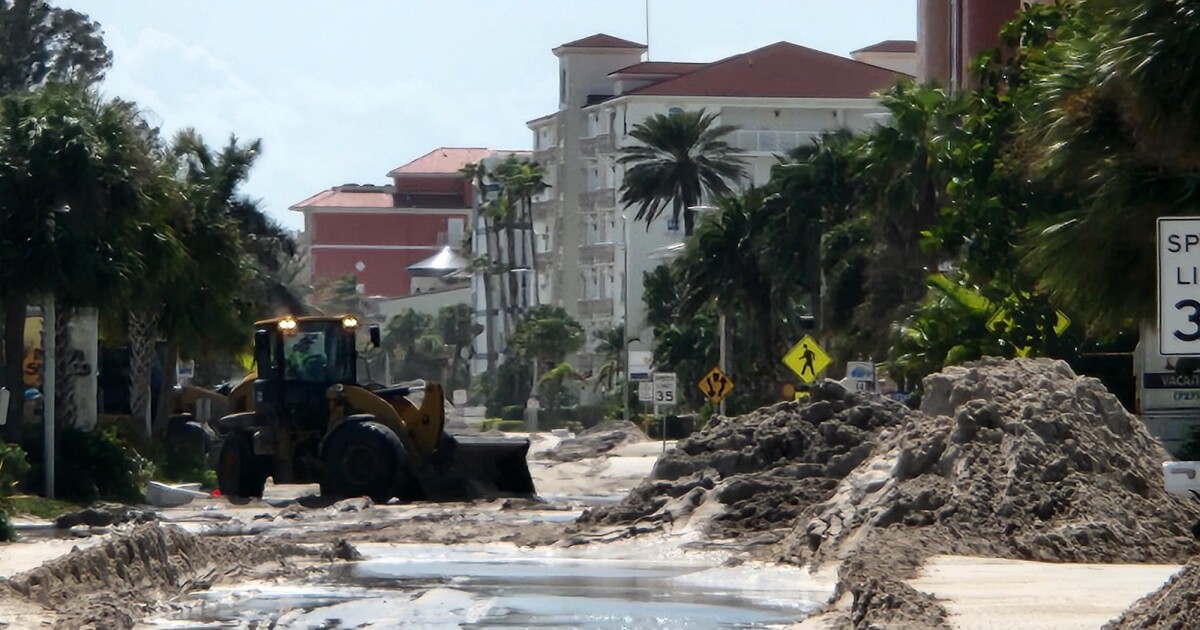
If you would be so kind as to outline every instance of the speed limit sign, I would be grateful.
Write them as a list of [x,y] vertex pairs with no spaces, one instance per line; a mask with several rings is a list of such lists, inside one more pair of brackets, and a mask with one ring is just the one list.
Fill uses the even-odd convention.
[[653,373],[653,403],[657,405],[674,406],[676,403],[676,391],[677,385],[675,373]]
[[1160,345],[1159,353],[1165,356],[1194,355],[1200,354],[1200,217],[1172,217],[1157,219],[1159,280],[1158,284]]

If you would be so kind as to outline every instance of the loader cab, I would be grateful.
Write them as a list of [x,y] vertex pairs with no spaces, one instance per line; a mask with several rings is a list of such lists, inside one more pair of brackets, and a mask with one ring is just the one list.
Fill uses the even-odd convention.
[[[254,351],[259,377],[255,384],[256,408],[271,412],[282,424],[303,428],[321,428],[327,423],[326,389],[336,384],[353,385],[358,383],[357,367],[358,359],[357,337],[359,322],[354,316],[338,317],[288,317],[256,323]],[[370,344],[378,348],[380,338],[378,326],[369,326]]]

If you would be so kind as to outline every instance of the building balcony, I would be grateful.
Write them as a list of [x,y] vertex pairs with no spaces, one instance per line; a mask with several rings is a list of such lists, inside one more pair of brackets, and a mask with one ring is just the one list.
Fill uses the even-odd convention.
[[562,152],[559,146],[555,145],[541,148],[535,149],[533,153],[534,160],[543,166],[560,163]]
[[739,130],[732,132],[730,140],[731,145],[746,152],[759,153],[785,154],[800,146],[811,143],[815,140],[820,138],[822,132],[800,131],[754,130]]
[[593,157],[599,154],[610,153],[615,150],[615,140],[612,134],[604,134],[580,139],[580,153],[586,157]]
[[556,199],[551,198],[547,200],[539,200],[535,199],[532,204],[532,213],[535,220],[546,220],[552,218],[556,215],[558,204]]
[[581,245],[579,249],[580,261],[580,265],[612,264],[615,260],[615,253],[617,248],[615,244],[611,243],[598,243]]
[[613,317],[614,300],[610,298],[604,298],[600,299],[586,299],[578,301],[579,312],[581,319],[588,319],[609,318]]
[[611,188],[605,188],[581,193],[579,196],[580,211],[586,212],[591,210],[616,208],[616,190]]

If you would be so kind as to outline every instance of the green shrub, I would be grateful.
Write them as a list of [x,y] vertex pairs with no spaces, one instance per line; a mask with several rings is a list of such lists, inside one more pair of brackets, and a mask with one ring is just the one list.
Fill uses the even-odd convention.
[[15,540],[15,530],[8,515],[4,510],[0,510],[0,542],[5,542]]
[[525,408],[523,406],[515,405],[510,405],[502,408],[500,416],[502,420],[519,420],[523,421],[524,419]]
[[[58,439],[58,454],[55,473],[56,494],[59,498],[84,503],[107,500],[130,503],[143,501],[145,487],[154,474],[154,464],[117,436],[114,430],[87,432],[69,428],[62,431]],[[27,432],[24,446],[31,460],[30,474],[27,478],[27,490],[44,494],[43,478],[42,443],[39,426],[36,431]]]
[[161,479],[169,482],[188,483],[200,483],[205,488],[215,488],[217,484],[215,471],[209,468],[206,457],[202,454],[192,454],[179,450],[169,450],[157,467]]
[[17,444],[0,443],[0,497],[8,496],[20,484],[24,482],[28,473],[30,466],[27,460],[25,452]]

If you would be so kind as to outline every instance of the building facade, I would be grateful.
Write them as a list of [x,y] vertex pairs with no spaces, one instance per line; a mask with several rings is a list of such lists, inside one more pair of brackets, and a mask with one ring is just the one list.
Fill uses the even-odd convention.
[[459,171],[462,167],[487,155],[491,151],[481,148],[439,148],[388,173],[391,185],[366,185],[348,184],[331,188],[294,205],[289,209],[303,213],[305,219],[304,238],[309,247],[310,277],[316,280],[356,275],[361,293],[371,297],[394,298],[407,296],[423,286],[419,279],[415,285],[409,267],[436,255],[448,246],[457,251],[462,248],[474,203],[471,182]]
[[[981,53],[997,46],[1002,25],[1014,18],[1023,5],[1023,0],[918,0],[918,30],[917,77],[922,82],[931,80],[953,89],[963,86],[972,60]],[[1055,0],[1024,0],[1033,4],[1050,4]]]
[[640,44],[601,34],[564,44],[553,51],[560,61],[559,110],[527,123],[534,136],[534,159],[545,168],[550,189],[534,204],[534,224],[547,252],[539,261],[538,278],[551,288],[543,295],[578,318],[587,331],[587,345],[576,363],[583,373],[596,368],[596,333],[628,322],[634,350],[650,348],[652,331],[646,326],[642,292],[643,274],[662,263],[653,253],[683,241],[683,229],[664,215],[651,224],[633,222],[634,210],[624,213],[618,199],[625,169],[617,163],[621,148],[635,142],[628,134],[638,124],[656,114],[701,109],[717,114],[716,123],[738,127],[726,141],[746,153],[748,177],[734,186],[739,189],[766,183],[777,157],[834,129],[867,130],[883,111],[874,95],[907,74],[903,69],[915,66],[915,44],[883,47],[880,51],[858,50],[873,64],[782,42],[712,63],[642,62],[646,48]]

